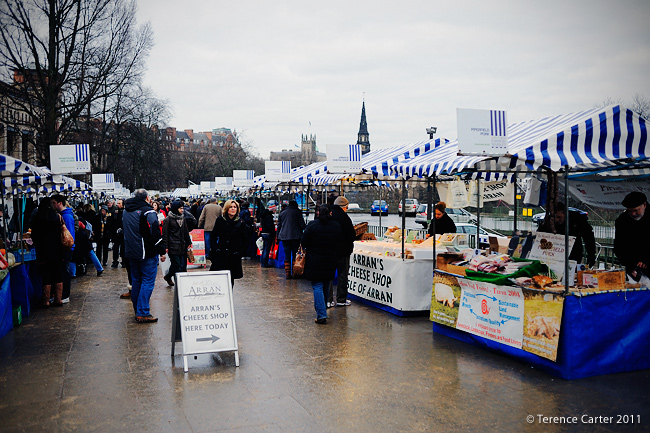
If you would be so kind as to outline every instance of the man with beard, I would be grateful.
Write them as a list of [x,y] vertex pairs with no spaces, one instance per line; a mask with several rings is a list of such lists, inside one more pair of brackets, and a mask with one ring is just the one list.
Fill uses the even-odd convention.
[[650,217],[647,212],[647,198],[645,194],[641,192],[636,191],[628,194],[621,203],[627,209],[615,220],[615,228],[614,251],[619,260],[626,268],[627,273],[635,280],[639,281],[643,276],[650,277]]

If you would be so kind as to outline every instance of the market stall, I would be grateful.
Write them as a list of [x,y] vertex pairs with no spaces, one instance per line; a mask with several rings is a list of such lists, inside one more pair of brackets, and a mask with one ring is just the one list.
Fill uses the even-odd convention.
[[[625,270],[596,270],[589,273],[571,273],[572,267],[567,257],[570,250],[570,235],[551,242],[542,236],[538,240],[538,247],[548,252],[562,246],[563,259],[555,262],[556,268],[546,275],[535,275],[546,284],[536,287],[519,287],[512,277],[495,283],[485,279],[476,282],[471,270],[463,272],[458,266],[467,263],[457,260],[453,274],[435,271],[431,315],[434,331],[510,355],[564,378],[569,379],[641,369],[650,367],[647,305],[650,301],[648,288],[625,283]],[[647,122],[635,113],[617,105],[508,126],[509,144],[507,155],[497,158],[458,155],[458,150],[449,145],[446,158],[434,152],[394,168],[396,172],[406,175],[434,176],[438,174],[497,172],[563,176],[566,202],[570,178],[586,176],[627,176],[647,173],[650,166],[647,153]]]

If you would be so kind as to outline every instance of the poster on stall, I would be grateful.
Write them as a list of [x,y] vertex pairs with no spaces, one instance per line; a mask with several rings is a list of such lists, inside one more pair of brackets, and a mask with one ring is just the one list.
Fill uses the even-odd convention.
[[493,284],[472,280],[436,270],[432,295],[430,320],[441,324],[530,352],[542,357],[556,361],[564,299],[561,294],[553,294],[511,286],[498,286]]
[[518,348],[522,348],[523,334],[523,324],[524,300],[521,287],[499,286],[490,283],[465,279],[459,279],[459,284],[461,288],[461,297],[459,301],[459,310],[456,328],[495,341]]
[[[534,232],[533,235],[534,240],[530,252],[526,258],[533,260],[538,260],[548,266],[558,279],[563,280],[565,269],[565,235],[561,234],[556,234],[541,232]],[[569,236],[569,252],[573,247],[575,240],[575,236]]]
[[206,264],[205,248],[204,231],[203,229],[195,229],[190,232],[190,236],[192,240],[192,248],[196,262],[192,263],[188,262],[188,267],[192,266],[195,267],[204,267]]
[[560,329],[563,311],[564,297],[562,294],[543,293],[537,290],[531,290],[523,289],[525,306],[523,345],[523,350],[554,361],[556,360],[559,341]]
[[588,205],[611,209],[623,210],[622,201],[627,194],[634,191],[640,191],[650,197],[650,181],[646,178],[640,179],[632,179],[618,180],[614,182],[571,182],[569,185],[569,190],[573,196],[582,202]]

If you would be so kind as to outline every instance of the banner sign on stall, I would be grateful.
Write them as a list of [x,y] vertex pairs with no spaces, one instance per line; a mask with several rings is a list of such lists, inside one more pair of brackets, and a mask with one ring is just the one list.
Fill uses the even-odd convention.
[[636,191],[643,192],[648,197],[650,197],[650,182],[646,179],[630,179],[613,182],[569,182],[569,190],[572,195],[582,202],[588,205],[611,209],[623,209],[622,202],[625,196],[631,192]]
[[507,153],[508,138],[507,127],[507,112],[499,110],[488,110],[466,109],[457,108],[457,132],[459,152],[463,154],[475,154],[501,156]]
[[202,194],[210,194],[214,193],[216,189],[215,186],[215,182],[205,181],[201,181],[200,184],[200,190]]
[[[184,360],[184,369],[187,373],[187,355],[228,351],[234,351],[236,366],[239,366],[238,348],[235,324],[230,271],[177,273],[175,286],[177,295],[175,301],[179,317]],[[174,322],[172,332],[172,342],[176,341],[175,328]]]
[[289,182],[291,179],[291,161],[265,161],[265,177],[268,182]]
[[192,248],[195,260],[193,264],[188,262],[188,268],[190,264],[191,265],[200,266],[202,267],[206,265],[205,247],[204,230],[202,229],[195,229],[190,232],[190,236],[192,241]]
[[[460,279],[458,281],[461,288],[461,297],[459,301],[460,306],[457,323],[457,329],[472,333],[514,347],[521,348],[523,337],[523,314],[524,310],[522,289],[518,287],[499,286],[485,282]],[[446,288],[440,284],[436,284],[435,291]]]
[[105,191],[111,191],[111,192],[115,190],[115,186],[114,175],[113,173],[105,173],[103,174],[92,174],[92,186],[94,190]]
[[476,281],[440,271],[435,271],[430,318],[434,322],[533,353],[553,361],[556,361],[564,297],[559,295],[512,286],[500,286],[485,282]]
[[361,172],[361,146],[358,144],[346,144],[342,145],[338,144],[327,144],[327,171],[330,173],[357,173]]
[[354,251],[350,258],[348,280],[348,289],[349,293],[360,298],[388,307],[397,311],[427,311],[430,307],[430,290],[432,279],[431,268],[432,264],[431,260],[403,260],[374,253],[364,254]]
[[232,184],[234,188],[252,188],[254,185],[254,170],[233,170],[233,182]]
[[74,144],[70,145],[56,145],[50,146],[50,164],[52,172],[58,174],[75,174],[88,173],[91,171],[90,160],[90,155],[89,144]]
[[219,191],[228,191],[232,190],[233,186],[233,178],[231,177],[215,177],[215,182],[216,190]]

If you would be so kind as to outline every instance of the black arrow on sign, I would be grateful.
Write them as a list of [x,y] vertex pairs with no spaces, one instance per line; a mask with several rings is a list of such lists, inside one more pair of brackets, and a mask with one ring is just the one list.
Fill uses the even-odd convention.
[[207,341],[211,341],[213,343],[220,339],[220,338],[213,335],[211,337],[197,338],[196,339],[197,342]]

